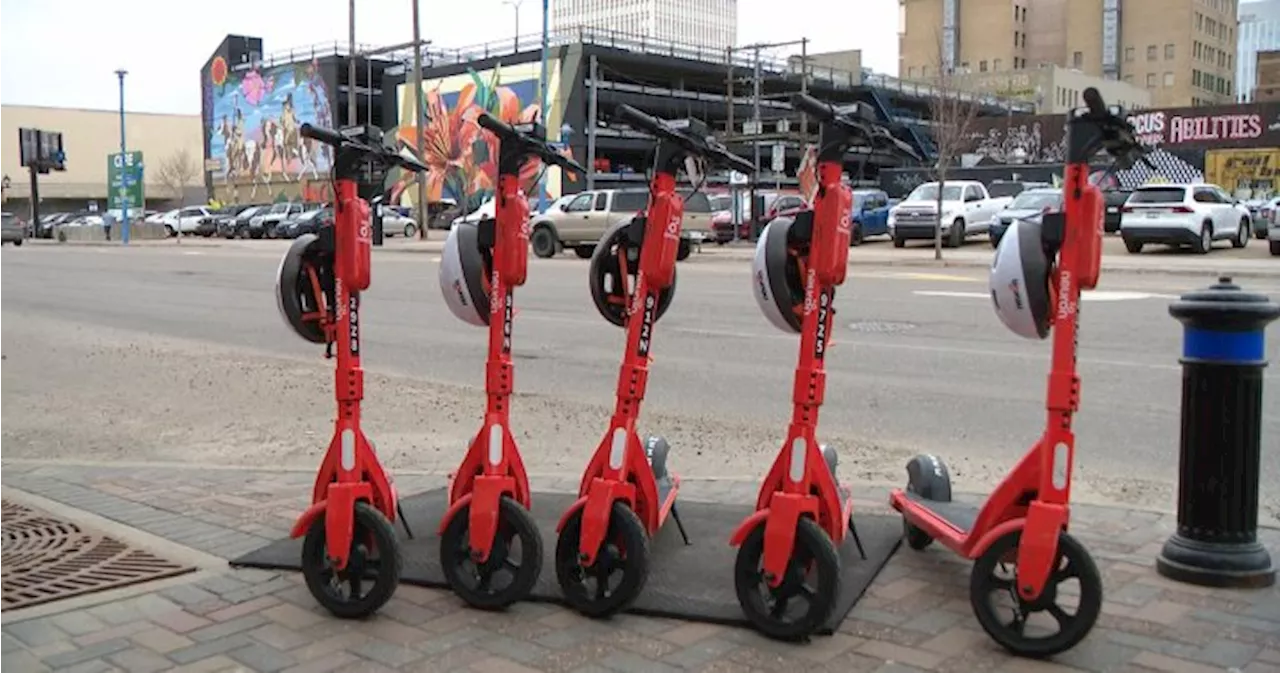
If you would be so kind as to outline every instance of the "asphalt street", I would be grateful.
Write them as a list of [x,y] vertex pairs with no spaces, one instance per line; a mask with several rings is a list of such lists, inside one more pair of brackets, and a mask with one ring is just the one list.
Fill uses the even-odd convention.
[[[276,312],[273,289],[280,249],[26,246],[2,252],[5,455],[78,456],[64,434],[72,424],[87,425],[79,436],[116,436],[103,419],[78,412],[117,397],[187,397],[200,377],[212,387],[198,392],[210,400],[165,415],[142,403],[130,423],[137,437],[152,434],[157,442],[197,442],[169,427],[180,416],[244,414],[264,437],[272,427],[305,422],[317,436],[326,433],[331,399],[320,350],[291,335]],[[856,481],[901,482],[906,458],[919,451],[935,452],[949,462],[959,489],[987,489],[1041,433],[1049,343],[1023,340],[1004,329],[991,310],[983,269],[911,269],[855,266],[836,299],[837,315],[820,436],[843,448],[841,474]],[[676,445],[671,465],[702,476],[756,478],[766,470],[786,428],[799,337],[773,329],[754,306],[747,263],[723,263],[696,256],[679,267],[677,297],[657,329],[644,428],[673,435],[697,449]],[[1077,419],[1076,492],[1083,499],[1172,509],[1176,479],[1180,392],[1180,326],[1166,311],[1177,294],[1210,284],[1212,277],[1114,273],[1083,304],[1080,343],[1083,406]],[[560,442],[557,431],[576,442],[603,432],[621,354],[623,332],[598,316],[590,303],[584,260],[531,260],[528,284],[518,291],[515,334],[516,386],[526,396],[515,404],[513,425],[536,429],[524,450],[557,455],[529,458],[533,470],[577,472],[593,447]],[[428,435],[438,423],[427,392],[434,387],[469,390],[458,428],[479,424],[485,333],[451,317],[440,294],[435,255],[379,253],[362,318],[370,404],[414,417],[405,432]],[[1273,369],[1266,376],[1262,457],[1263,521],[1280,526],[1280,375]],[[203,374],[183,374],[183,362],[158,353],[131,359],[134,346],[155,340],[184,344],[185,359],[203,361]],[[310,384],[250,383],[250,379],[281,361],[293,372],[305,359]],[[87,438],[96,455],[122,460],[152,458],[139,446],[108,452]],[[217,459],[259,465],[267,458],[248,445]],[[1247,288],[1280,299],[1280,277],[1247,280]],[[317,446],[280,460],[302,466],[316,462]],[[396,460],[407,466],[435,468],[437,463],[401,452]],[[232,432],[238,419],[223,417],[200,433]],[[304,401],[287,412],[272,412],[272,400],[293,397]],[[174,449],[162,457],[197,462],[203,458]],[[1272,329],[1268,357],[1280,360],[1280,340]]]

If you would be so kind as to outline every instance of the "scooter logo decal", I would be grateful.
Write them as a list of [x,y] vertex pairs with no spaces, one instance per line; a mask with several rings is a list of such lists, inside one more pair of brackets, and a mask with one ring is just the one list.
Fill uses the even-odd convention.
[[1057,303],[1057,317],[1059,320],[1066,319],[1071,316],[1074,311],[1073,298],[1071,294],[1072,280],[1070,271],[1063,270],[1060,275]]
[[503,336],[502,349],[503,353],[511,353],[512,341],[513,310],[512,303],[513,293],[511,289],[508,289],[505,295],[503,314]]
[[460,280],[454,280],[453,285],[453,289],[459,301],[462,306],[468,306],[468,301],[465,294]]
[[761,299],[767,301],[769,298],[769,293],[767,284],[766,284],[763,270],[756,272],[756,282],[760,293]]
[[1017,279],[1013,279],[1008,285],[1008,289],[1012,294],[1015,306],[1017,310],[1021,310],[1024,306],[1020,289],[1020,284]]
[[647,292],[644,298],[644,304],[640,334],[638,343],[637,352],[640,357],[647,357],[650,347],[651,335],[656,303],[653,292]]
[[818,322],[814,348],[814,357],[821,360],[825,354],[825,343],[827,339],[829,326],[830,297],[828,291],[824,290],[819,293],[818,300],[818,314],[817,318]]
[[359,340],[359,300],[358,295],[352,294],[349,298],[349,333],[351,353],[354,355],[359,355],[360,347]]

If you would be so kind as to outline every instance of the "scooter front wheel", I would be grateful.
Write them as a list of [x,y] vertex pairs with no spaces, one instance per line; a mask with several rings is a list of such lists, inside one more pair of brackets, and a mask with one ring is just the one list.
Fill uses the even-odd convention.
[[398,586],[402,568],[401,550],[392,524],[382,513],[367,503],[358,501],[355,505],[353,533],[346,567],[340,571],[334,568],[326,552],[325,515],[318,516],[312,523],[304,540],[301,560],[302,570],[308,589],[320,604],[336,617],[347,619],[363,618],[375,612],[388,601]]
[[476,608],[491,610],[501,609],[527,597],[534,587],[541,570],[543,550],[541,538],[530,513],[510,497],[504,496],[500,499],[498,530],[486,561],[477,563],[472,554],[469,523],[470,505],[464,507],[455,514],[442,536],[439,550],[442,570],[451,589],[469,605]]
[[612,505],[607,534],[592,566],[582,566],[580,542],[582,526],[582,509],[578,510],[568,519],[557,540],[556,555],[556,572],[559,585],[567,603],[579,613],[596,618],[609,617],[629,607],[642,591],[649,571],[649,539],[646,529],[635,512],[623,502],[616,502]]
[[765,576],[763,564],[765,522],[758,524],[746,538],[737,553],[734,578],[738,601],[749,621],[761,632],[771,638],[792,641],[806,638],[824,625],[832,613],[840,587],[840,560],[834,544],[817,523],[808,517],[801,517],[797,523],[794,547],[782,583],[776,587],[771,587]]
[[1088,635],[1100,615],[1103,590],[1101,576],[1093,560],[1080,542],[1065,532],[1059,533],[1057,554],[1049,577],[1039,597],[1033,601],[1025,601],[1016,591],[1016,563],[1021,531],[1014,531],[999,538],[976,560],[971,574],[970,597],[976,618],[990,637],[1013,654],[1031,658],[1045,658],[1073,648]]

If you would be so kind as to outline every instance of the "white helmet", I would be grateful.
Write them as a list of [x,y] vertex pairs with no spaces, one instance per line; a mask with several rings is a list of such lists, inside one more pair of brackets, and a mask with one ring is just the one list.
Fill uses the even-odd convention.
[[277,270],[275,287],[277,308],[286,325],[306,341],[323,344],[328,340],[319,320],[303,318],[309,314],[325,309],[329,305],[325,296],[315,296],[311,279],[306,273],[308,263],[316,267],[323,288],[328,279],[324,277],[332,274],[332,268],[322,268],[332,260],[325,257],[321,241],[315,234],[304,234],[294,240],[282,258]]
[[797,333],[801,331],[802,319],[797,307],[802,306],[804,298],[804,283],[799,273],[799,267],[793,262],[789,253],[788,236],[794,219],[783,217],[775,219],[765,226],[759,237],[752,266],[752,276],[753,294],[761,311],[772,325],[786,332]]
[[440,287],[446,303],[451,312],[462,321],[475,326],[488,326],[490,312],[490,301],[484,286],[486,272],[483,253],[480,248],[478,225],[474,223],[458,223],[451,228],[443,248],[439,271]]
[[1050,296],[1049,281],[1051,261],[1045,251],[1041,236],[1042,226],[1039,220],[1018,220],[1002,237],[996,251],[990,271],[989,286],[995,311],[1005,326],[1018,335],[1030,339],[1043,339],[1049,335],[1052,302]]

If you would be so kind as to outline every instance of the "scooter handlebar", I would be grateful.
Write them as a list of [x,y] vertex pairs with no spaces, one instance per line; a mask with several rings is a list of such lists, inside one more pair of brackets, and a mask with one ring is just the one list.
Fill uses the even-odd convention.
[[1083,92],[1082,96],[1086,105],[1092,114],[1100,116],[1108,115],[1109,112],[1098,90],[1094,87],[1088,87]]
[[526,150],[545,163],[576,172],[586,174],[585,168],[573,159],[564,156],[554,150],[546,141],[522,132],[486,112],[482,112],[477,118],[477,124],[483,128],[498,136],[501,141],[515,141],[521,143]]
[[672,129],[667,123],[658,118],[640,111],[629,105],[621,104],[615,110],[615,116],[626,123],[658,137],[678,143],[689,153],[700,156],[717,165],[746,173],[754,173],[756,169],[753,163],[738,156],[710,138],[695,138],[679,130]]

